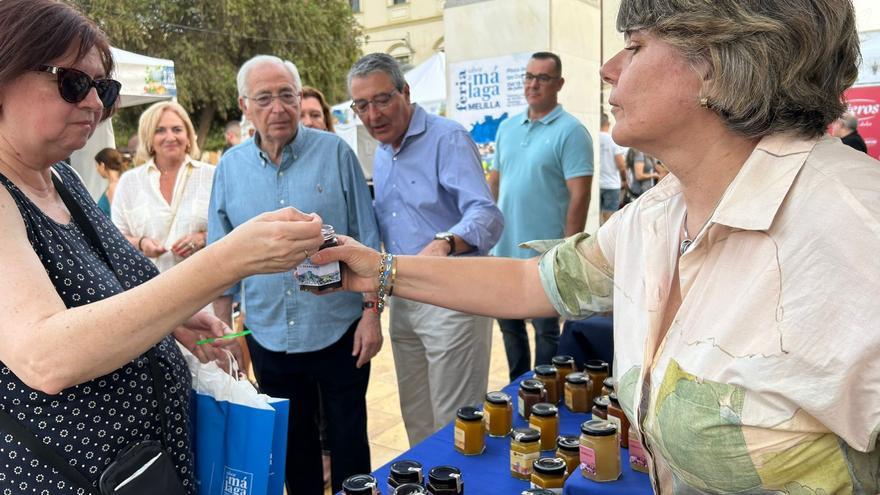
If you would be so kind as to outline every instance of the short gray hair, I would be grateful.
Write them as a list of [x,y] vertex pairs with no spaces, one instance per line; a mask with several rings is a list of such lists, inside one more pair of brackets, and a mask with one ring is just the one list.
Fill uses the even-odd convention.
[[858,118],[853,115],[854,114],[846,113],[840,117],[840,121],[843,126],[851,130],[856,131],[858,127]]
[[294,79],[295,92],[300,93],[302,86],[301,79],[297,67],[292,62],[284,60],[278,57],[270,55],[258,55],[253,57],[244,63],[239,70],[236,78],[238,94],[241,97],[247,96],[248,89],[246,85],[247,78],[252,69],[258,65],[265,63],[274,63],[282,66],[288,70]]
[[405,77],[398,61],[389,55],[382,53],[372,53],[362,57],[353,64],[348,74],[347,79],[348,87],[350,92],[351,87],[351,83],[354,78],[365,77],[375,72],[382,72],[389,76],[394,86],[398,91],[402,92],[406,84]]

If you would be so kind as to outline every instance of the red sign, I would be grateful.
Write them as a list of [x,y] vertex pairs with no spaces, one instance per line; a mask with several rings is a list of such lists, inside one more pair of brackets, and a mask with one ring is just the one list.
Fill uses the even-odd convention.
[[849,105],[848,111],[859,119],[858,131],[865,141],[869,156],[880,159],[880,86],[863,86],[850,88],[843,94]]

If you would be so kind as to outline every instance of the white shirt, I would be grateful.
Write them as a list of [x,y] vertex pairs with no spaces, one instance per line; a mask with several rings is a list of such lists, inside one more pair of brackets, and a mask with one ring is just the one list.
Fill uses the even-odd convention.
[[616,155],[625,155],[625,150],[614,142],[609,132],[600,132],[599,136],[600,144],[600,189],[620,189],[622,185],[619,171],[614,160]]
[[152,159],[146,163],[122,175],[116,189],[111,207],[111,219],[124,235],[138,237],[145,236],[161,243],[168,251],[157,258],[149,258],[163,272],[183,260],[169,250],[175,242],[187,234],[206,231],[209,202],[215,166],[188,158],[178,172],[170,205],[162,195],[159,188],[160,172]]

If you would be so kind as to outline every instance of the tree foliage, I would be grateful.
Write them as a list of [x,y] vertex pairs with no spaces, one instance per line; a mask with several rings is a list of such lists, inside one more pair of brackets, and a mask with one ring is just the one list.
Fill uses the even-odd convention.
[[214,117],[228,118],[238,113],[235,76],[242,62],[257,54],[271,54],[294,62],[299,69],[304,83],[321,89],[331,102],[346,99],[345,74],[359,54],[358,41],[360,31],[347,0],[69,0],[105,30],[114,46],[146,55],[174,60],[179,102],[191,113],[202,142]]

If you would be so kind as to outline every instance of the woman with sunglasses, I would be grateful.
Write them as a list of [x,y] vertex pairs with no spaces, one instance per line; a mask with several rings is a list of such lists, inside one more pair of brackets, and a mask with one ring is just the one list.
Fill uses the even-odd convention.
[[184,107],[174,102],[159,102],[149,107],[140,117],[138,133],[139,141],[136,161],[145,163],[126,173],[120,181],[112,207],[112,220],[129,242],[156,264],[162,273],[206,246],[208,206],[215,166],[192,159],[191,155],[200,155],[193,125]]
[[220,336],[230,331],[218,319],[197,311],[241,278],[252,274],[289,271],[322,244],[321,219],[289,208],[259,216],[162,275],[99,211],[74,171],[61,161],[84,146],[100,121],[113,113],[120,85],[109,78],[114,66],[107,39],[97,26],[65,3],[52,0],[4,0],[0,2],[0,170],[0,310],[0,472],[0,493],[96,494],[99,477],[124,449],[148,438],[160,441],[171,474],[164,480],[178,484],[179,492],[195,494],[188,414],[191,377],[171,333],[188,342],[201,336]]

